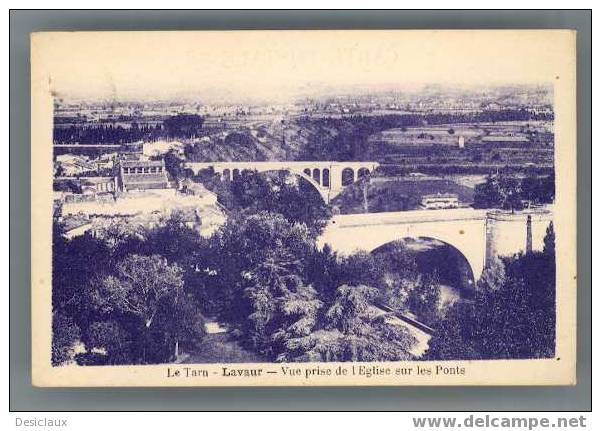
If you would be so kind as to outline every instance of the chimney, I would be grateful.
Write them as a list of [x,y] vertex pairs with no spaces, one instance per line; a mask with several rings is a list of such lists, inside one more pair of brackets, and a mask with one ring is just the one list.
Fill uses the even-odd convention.
[[530,213],[527,217],[526,226],[526,252],[527,254],[532,253],[532,221]]

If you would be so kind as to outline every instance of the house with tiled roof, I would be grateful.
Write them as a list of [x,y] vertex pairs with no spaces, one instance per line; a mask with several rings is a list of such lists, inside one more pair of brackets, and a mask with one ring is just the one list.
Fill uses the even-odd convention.
[[118,164],[117,168],[118,176],[118,183],[120,190],[125,192],[135,190],[164,189],[169,187],[169,181],[165,167],[164,160],[121,160]]

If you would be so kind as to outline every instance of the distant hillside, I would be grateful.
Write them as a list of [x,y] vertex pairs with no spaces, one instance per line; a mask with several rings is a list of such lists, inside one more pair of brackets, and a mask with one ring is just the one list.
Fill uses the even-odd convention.
[[303,130],[294,123],[283,123],[281,119],[268,122],[264,122],[243,127],[239,127],[235,130],[223,131],[189,143],[186,152],[187,159],[194,161],[252,161],[281,160],[298,160],[300,148],[305,146],[306,142],[303,138]]
[[[452,193],[457,194],[461,203],[468,205],[473,202],[473,189],[459,184],[451,180],[445,179],[404,179],[400,178],[368,183],[367,188],[367,206],[369,212],[401,211],[414,209],[418,208],[423,195],[439,193]],[[356,183],[346,188],[331,204],[337,206],[342,214],[365,213],[364,183]]]
[[[189,141],[186,154],[190,161],[331,160],[336,161],[359,160],[373,160],[385,163],[413,166],[428,164],[437,165],[491,163],[503,165],[522,165],[528,162],[552,165],[553,144],[528,143],[521,148],[504,148],[498,145],[483,145],[471,146],[471,139],[479,139],[484,132],[480,128],[465,125],[486,121],[514,121],[535,120],[540,117],[527,111],[506,111],[492,112],[456,115],[452,114],[417,114],[370,116],[357,115],[340,118],[307,116],[287,118],[275,117],[268,121],[248,122],[231,129],[215,130],[207,136]],[[466,137],[465,148],[458,147],[459,132]],[[514,126],[502,125],[510,132],[516,127],[523,129],[524,125]]]

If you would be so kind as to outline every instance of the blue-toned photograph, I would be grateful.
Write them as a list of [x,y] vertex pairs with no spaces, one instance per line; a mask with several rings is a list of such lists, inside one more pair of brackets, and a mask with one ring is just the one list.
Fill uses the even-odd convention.
[[478,360],[555,358],[556,351],[555,238],[553,208],[555,197],[555,118],[553,82],[507,77],[506,82],[480,75],[462,81],[419,71],[420,59],[391,57],[386,49],[370,58],[351,52],[336,53],[350,58],[336,67],[327,58],[296,53],[268,79],[269,64],[281,64],[268,51],[242,58],[230,56],[226,48],[216,56],[194,51],[188,72],[181,57],[173,69],[146,58],[145,68],[87,70],[76,86],[57,79],[53,110],[52,366],[127,365]]

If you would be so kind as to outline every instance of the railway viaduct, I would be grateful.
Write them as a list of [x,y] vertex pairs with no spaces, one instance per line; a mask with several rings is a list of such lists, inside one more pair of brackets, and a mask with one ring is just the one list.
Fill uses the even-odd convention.
[[259,172],[276,171],[288,171],[305,179],[314,186],[326,203],[328,203],[339,194],[345,187],[350,185],[359,179],[371,173],[380,165],[376,162],[369,161],[361,162],[353,161],[346,162],[324,161],[268,161],[264,162],[189,162],[185,164],[185,168],[189,169],[195,174],[204,169],[212,169],[223,176],[223,178],[231,180],[245,170],[254,170]]

